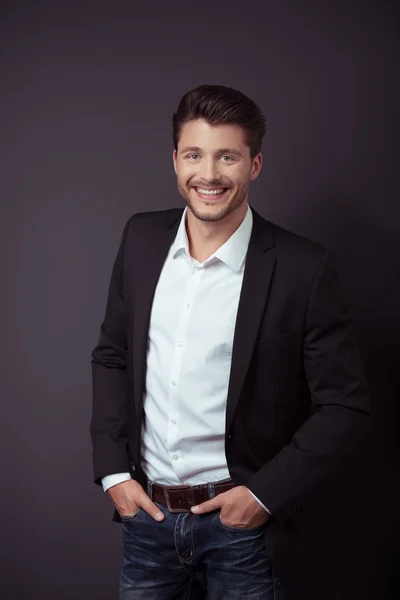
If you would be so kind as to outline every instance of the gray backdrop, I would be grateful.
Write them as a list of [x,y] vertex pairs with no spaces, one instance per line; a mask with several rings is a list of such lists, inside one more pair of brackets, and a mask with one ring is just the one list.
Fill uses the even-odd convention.
[[254,99],[265,112],[268,125],[261,176],[251,187],[250,202],[264,217],[324,244],[336,252],[340,271],[355,317],[355,326],[373,396],[374,434],[332,480],[313,493],[310,511],[299,525],[309,532],[310,542],[301,562],[293,598],[334,600],[384,598],[393,575],[399,498],[397,471],[399,448],[397,437],[398,406],[399,272],[399,210],[397,193],[398,101],[396,86],[399,53],[397,16],[392,2],[340,2],[282,1],[270,2],[94,2],[3,2],[0,21],[1,253],[1,504],[0,587],[3,599],[116,600],[122,545],[120,525],[112,522],[111,500],[92,481],[89,423],[91,410],[90,353],[98,338],[111,268],[125,221],[133,212],[184,206],[177,192],[172,164],[171,115],[184,92],[205,82],[236,87]]

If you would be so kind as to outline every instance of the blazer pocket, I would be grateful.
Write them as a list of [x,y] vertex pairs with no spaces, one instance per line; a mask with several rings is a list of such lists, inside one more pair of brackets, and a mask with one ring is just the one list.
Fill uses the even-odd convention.
[[298,335],[298,331],[293,329],[288,332],[272,338],[262,338],[257,340],[255,344],[255,350],[266,350],[278,347],[282,345],[286,345],[288,343],[292,342],[296,337]]

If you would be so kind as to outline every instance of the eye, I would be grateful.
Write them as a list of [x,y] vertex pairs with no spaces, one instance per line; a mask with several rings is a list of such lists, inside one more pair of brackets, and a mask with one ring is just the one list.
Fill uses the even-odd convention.
[[234,158],[228,155],[224,155],[220,158],[224,159],[228,159],[227,160],[223,160],[223,162],[230,162],[234,160]]
[[189,154],[185,157],[193,160],[195,160],[194,156],[195,157],[196,157],[200,156],[196,153],[193,153]]

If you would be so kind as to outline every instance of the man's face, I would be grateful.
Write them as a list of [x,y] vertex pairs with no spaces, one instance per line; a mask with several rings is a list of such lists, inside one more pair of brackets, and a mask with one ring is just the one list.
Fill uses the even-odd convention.
[[248,189],[249,181],[256,178],[261,168],[262,160],[261,152],[252,160],[249,147],[246,143],[244,130],[240,126],[234,125],[210,125],[204,119],[188,121],[182,127],[177,149],[173,154],[174,167],[177,175],[178,188],[188,207],[197,219],[204,221],[219,221],[240,207],[248,199]]

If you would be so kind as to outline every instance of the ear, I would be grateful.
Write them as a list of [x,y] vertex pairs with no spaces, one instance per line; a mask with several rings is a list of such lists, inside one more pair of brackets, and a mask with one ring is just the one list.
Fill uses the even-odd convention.
[[250,176],[250,180],[255,180],[258,176],[260,172],[262,165],[263,160],[261,152],[257,154],[253,160],[251,172]]
[[177,175],[177,153],[175,148],[173,151],[173,163],[175,172]]

